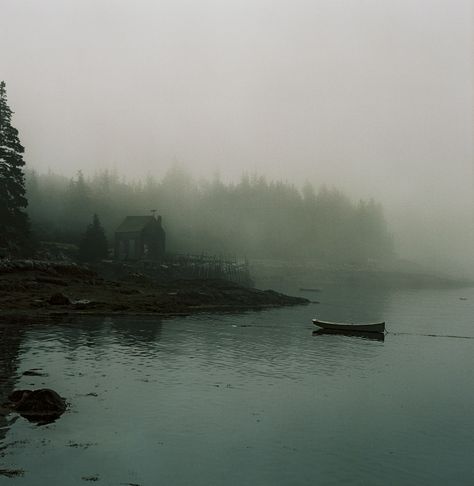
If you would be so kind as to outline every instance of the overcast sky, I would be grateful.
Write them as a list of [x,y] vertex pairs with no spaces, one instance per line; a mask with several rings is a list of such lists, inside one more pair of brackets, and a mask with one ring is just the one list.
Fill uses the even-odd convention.
[[199,177],[219,172],[224,179],[238,178],[243,170],[302,183],[337,185],[357,197],[374,197],[388,201],[411,201],[421,196],[429,204],[444,204],[447,199],[466,201],[472,189],[473,75],[472,16],[471,0],[17,0],[0,0],[0,78],[6,81],[10,106],[15,111],[14,122],[26,147],[27,164],[42,171],[49,169],[71,175],[80,169],[90,173],[97,168],[115,167],[127,175],[161,174],[176,160]]

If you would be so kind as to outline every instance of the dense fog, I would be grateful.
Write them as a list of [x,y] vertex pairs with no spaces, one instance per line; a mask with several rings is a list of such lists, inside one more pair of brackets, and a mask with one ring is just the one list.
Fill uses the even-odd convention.
[[[130,2],[123,0],[48,0],[44,2],[3,0],[0,21],[0,79],[5,79],[14,123],[19,130],[28,168],[29,213],[35,228],[45,238],[72,239],[97,211],[110,236],[115,225],[127,214],[148,214],[152,208],[163,214],[171,246],[178,251],[222,251],[258,257],[341,259],[363,261],[400,257],[437,269],[473,274],[473,68],[473,13],[471,0],[341,0],[239,0],[172,0]],[[88,203],[74,208],[84,213],[74,217],[72,199],[81,169]]]
[[27,194],[30,202],[29,213],[38,237],[42,240],[78,244],[94,213],[98,215],[111,242],[115,231],[126,215],[146,215],[158,207],[168,238],[168,251],[174,253],[205,253],[254,258],[269,258],[300,261],[304,259],[364,265],[371,262],[390,260],[394,258],[393,241],[385,222],[382,207],[372,200],[353,203],[341,192],[323,187],[317,193],[309,183],[300,190],[289,183],[267,181],[264,177],[244,175],[237,184],[225,184],[217,178],[211,181],[194,181],[189,174],[178,167],[172,167],[160,181],[149,176],[144,182],[131,183],[120,179],[117,174],[104,171],[87,180],[80,172],[73,180],[51,174],[41,175],[29,171],[27,179]]

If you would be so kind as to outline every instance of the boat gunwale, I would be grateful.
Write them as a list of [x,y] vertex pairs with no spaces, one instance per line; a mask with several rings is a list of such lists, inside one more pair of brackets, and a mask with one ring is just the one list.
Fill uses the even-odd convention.
[[341,323],[328,321],[324,321],[316,319],[312,319],[313,324],[324,329],[328,329],[344,331],[357,332],[385,332],[385,321],[381,322],[369,323],[365,324],[361,323]]

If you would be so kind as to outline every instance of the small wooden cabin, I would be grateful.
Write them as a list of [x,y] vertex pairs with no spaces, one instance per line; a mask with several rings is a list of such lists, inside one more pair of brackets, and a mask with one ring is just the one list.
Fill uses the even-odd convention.
[[129,260],[133,261],[140,260],[160,260],[164,256],[165,250],[165,240],[166,236],[162,224],[161,216],[129,216],[120,224],[115,233],[115,258],[118,260]]

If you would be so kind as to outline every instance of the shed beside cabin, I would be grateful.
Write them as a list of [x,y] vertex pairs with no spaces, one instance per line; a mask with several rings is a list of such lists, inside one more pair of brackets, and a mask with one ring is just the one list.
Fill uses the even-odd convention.
[[159,260],[164,256],[165,250],[165,242],[166,236],[162,224],[161,216],[129,216],[120,224],[115,233],[115,258],[118,260]]

